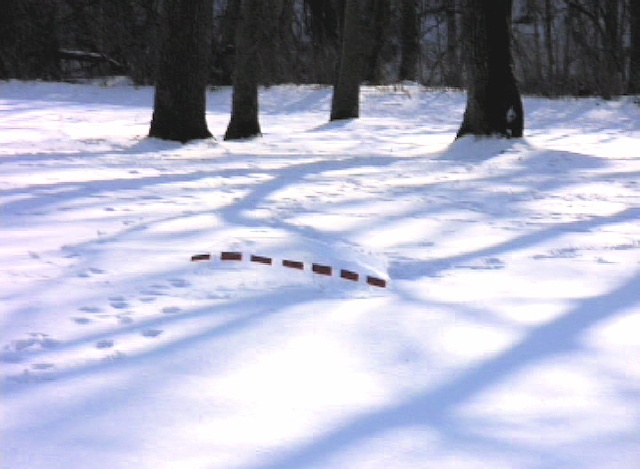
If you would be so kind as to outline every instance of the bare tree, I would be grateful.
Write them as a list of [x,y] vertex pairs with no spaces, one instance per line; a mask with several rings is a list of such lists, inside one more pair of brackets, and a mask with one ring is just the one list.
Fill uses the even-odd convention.
[[236,33],[236,44],[231,117],[224,138],[226,140],[233,140],[253,138],[261,135],[259,120],[258,89],[259,69],[258,46],[258,33],[261,27],[261,18],[260,9],[263,4],[262,0],[242,0],[241,14]]
[[401,60],[399,74],[399,79],[402,80],[416,81],[418,77],[417,69],[420,50],[419,49],[419,43],[418,0],[401,0],[401,15],[402,19],[401,36]]
[[33,79],[37,78],[52,79],[60,79],[60,71],[58,51],[59,41],[57,27],[55,21],[58,7],[55,2],[41,2],[36,0],[4,1],[0,7],[0,79],[14,78],[23,79]]
[[363,44],[369,45],[366,55],[366,64],[363,71],[363,80],[373,83],[388,83],[391,79],[388,64],[393,58],[391,51],[392,23],[393,11],[392,2],[385,0],[369,0],[366,10],[368,19],[363,36],[361,40]]
[[350,119],[359,117],[359,94],[362,69],[362,50],[361,39],[363,0],[347,0],[345,6],[344,22],[340,60],[332,101],[330,120]]
[[340,32],[340,19],[343,15],[344,9],[344,0],[304,0],[304,4],[307,20],[308,33],[312,44],[311,51],[312,56],[311,61],[313,70],[312,74],[312,80],[319,83],[331,83],[335,76],[335,65],[338,55]]
[[627,87],[629,93],[634,94],[640,94],[640,1],[636,0],[630,0],[629,11],[630,15],[630,34],[631,38],[630,45],[630,60],[628,86]]
[[183,142],[211,137],[206,121],[206,91],[208,72],[208,61],[210,50],[212,11],[212,0],[165,0],[161,18],[161,25],[159,55],[159,66],[155,90],[154,109],[149,136],[163,139]]
[[524,123],[522,102],[513,71],[510,45],[512,0],[464,0],[463,14],[464,32],[464,51],[467,68],[467,103],[462,124],[458,133],[458,137],[468,134],[481,135],[499,135],[507,137],[522,137]]
[[452,0],[446,3],[447,44],[447,54],[446,71],[445,84],[448,86],[459,87],[462,83],[462,69],[459,57],[458,22],[459,0]]

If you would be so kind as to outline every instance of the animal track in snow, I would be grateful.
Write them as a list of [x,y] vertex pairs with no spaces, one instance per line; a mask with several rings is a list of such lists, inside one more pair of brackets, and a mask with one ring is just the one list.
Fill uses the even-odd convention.
[[175,306],[171,307],[166,307],[162,309],[162,313],[165,314],[169,315],[172,314],[177,314],[181,312],[182,311],[180,307],[176,307]]
[[77,317],[72,318],[72,319],[76,324],[81,325],[86,325],[92,323],[90,322],[94,322],[91,319],[87,318]]
[[183,279],[175,278],[177,279],[170,279],[169,282],[171,286],[178,288],[186,288],[190,286],[191,284],[187,280]]
[[36,363],[32,365],[31,364],[31,368],[35,370],[47,370],[55,367],[55,365],[51,363]]
[[114,341],[110,339],[104,339],[97,342],[96,341],[95,347],[98,349],[103,349],[112,348],[114,345]]
[[116,316],[118,320],[119,323],[123,325],[131,324],[135,321],[130,316],[123,314],[124,315],[120,315]]
[[124,309],[128,307],[128,304],[126,300],[123,296],[116,296],[112,297],[109,297],[110,305],[112,308],[117,309]]
[[485,258],[480,260],[480,261],[468,264],[455,266],[459,269],[482,270],[497,270],[505,268],[505,264],[500,258]]
[[81,278],[87,278],[92,276],[93,275],[102,275],[106,273],[104,270],[96,268],[90,268],[78,274],[77,276]]
[[23,355],[29,352],[54,348],[61,344],[61,342],[52,338],[47,334],[39,333],[30,333],[26,339],[19,339],[11,341],[8,345],[4,346],[2,351],[0,354],[0,361],[7,363],[20,363],[23,359]]

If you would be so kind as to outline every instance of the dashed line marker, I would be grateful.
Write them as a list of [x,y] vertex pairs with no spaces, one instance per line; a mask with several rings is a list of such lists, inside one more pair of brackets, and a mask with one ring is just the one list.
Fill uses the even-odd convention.
[[[332,266],[314,263],[311,266],[312,272],[318,275],[332,276],[334,270]],[[235,251],[224,251],[220,253],[220,261],[243,261],[243,253]],[[346,280],[357,282],[362,278],[358,272],[346,269],[340,269],[339,277]],[[370,276],[366,276],[366,283],[371,286],[382,288],[387,288],[387,280],[378,277]],[[282,266],[288,268],[299,270],[304,270],[305,266],[304,262],[288,259],[282,259]],[[273,258],[269,257],[251,254],[249,257],[250,262],[266,265],[273,265]],[[212,261],[211,253],[195,254],[191,257],[191,261]]]

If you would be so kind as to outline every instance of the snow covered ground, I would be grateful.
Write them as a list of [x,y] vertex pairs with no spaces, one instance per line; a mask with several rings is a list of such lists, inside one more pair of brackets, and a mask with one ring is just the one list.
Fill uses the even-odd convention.
[[[330,88],[279,86],[261,92],[263,138],[246,142],[223,142],[231,96],[227,88],[208,95],[208,122],[217,139],[180,145],[144,138],[151,117],[152,88],[8,82],[0,84],[0,297],[2,393],[1,468],[187,468],[220,469],[377,468],[638,469],[640,460],[640,107],[630,101],[526,99],[527,137],[523,141],[464,140],[451,144],[464,110],[464,93],[411,87],[363,88],[361,120],[329,124]],[[314,274],[307,267],[314,262],[389,280],[387,288]],[[222,251],[242,251],[244,261],[220,261]],[[282,267],[282,258],[307,262],[305,271]],[[273,257],[272,266],[247,261],[251,254]],[[190,262],[191,255],[211,253],[212,261]]]

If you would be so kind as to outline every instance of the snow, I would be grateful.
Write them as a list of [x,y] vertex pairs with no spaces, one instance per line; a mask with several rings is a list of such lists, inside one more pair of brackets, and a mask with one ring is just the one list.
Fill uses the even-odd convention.
[[[182,144],[146,139],[154,90],[117,84],[110,86],[7,82],[0,84],[0,189],[2,193],[0,244],[0,361],[2,372],[2,468],[205,468],[209,469],[382,468],[636,469],[640,464],[640,251],[640,107],[627,100],[525,98],[527,132],[525,140],[465,139],[452,143],[464,109],[465,94],[410,85],[363,89],[360,120],[327,124],[332,91],[324,87],[279,86],[260,91],[262,139],[243,142],[221,141],[228,120],[230,89],[208,93],[208,123],[218,139]],[[332,278],[311,273],[311,262],[334,267]],[[220,261],[222,251],[242,251],[243,261]],[[306,262],[304,271],[282,267],[283,258]],[[358,283],[337,277],[340,268],[360,273]],[[387,289],[365,284],[366,275],[388,280]],[[272,256],[273,266],[249,261],[251,255]],[[212,261],[190,262],[191,255],[211,253]]]

